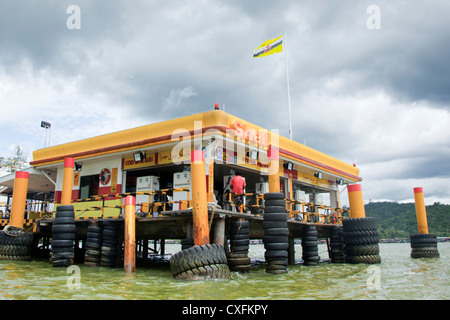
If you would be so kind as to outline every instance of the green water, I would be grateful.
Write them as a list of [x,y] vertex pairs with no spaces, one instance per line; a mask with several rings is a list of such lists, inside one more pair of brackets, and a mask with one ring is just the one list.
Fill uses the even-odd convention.
[[[264,249],[262,245],[251,245],[249,256],[257,262],[249,273],[232,272],[231,281],[218,280],[206,281],[182,281],[173,279],[168,264],[137,268],[133,276],[125,275],[121,268],[114,269],[101,267],[97,268],[79,266],[79,282],[73,281],[78,273],[62,268],[54,268],[48,261],[17,262],[9,261],[0,261],[0,278],[2,282],[0,289],[0,299],[17,299],[21,300],[52,299],[101,300],[124,299],[204,300],[271,299],[291,300],[296,299],[418,299],[450,299],[450,242],[437,244],[441,257],[437,259],[410,259],[410,244],[380,244],[381,265],[362,265],[321,263],[317,266],[289,266],[289,273],[280,275],[267,274],[263,263]],[[179,251],[181,245],[167,245],[166,252],[173,253]],[[320,256],[324,259],[328,258],[325,245],[319,245]],[[301,246],[296,246],[296,258],[301,259]]]

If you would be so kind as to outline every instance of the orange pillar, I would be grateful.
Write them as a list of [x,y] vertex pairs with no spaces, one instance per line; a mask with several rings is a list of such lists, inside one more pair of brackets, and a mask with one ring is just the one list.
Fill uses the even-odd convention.
[[210,244],[209,234],[208,215],[207,198],[206,179],[204,158],[202,150],[195,150],[191,152],[191,172],[192,186],[193,228],[194,244],[199,245]]
[[73,179],[74,159],[72,158],[65,158],[64,161],[63,183],[62,190],[61,205],[70,205],[72,201],[72,191]]
[[131,196],[127,196],[125,199],[125,213],[124,228],[125,232],[124,237],[124,271],[128,273],[135,272],[136,256],[135,237],[135,211],[136,201],[135,197]]
[[423,188],[419,187],[415,188],[414,189],[415,206],[417,219],[418,226],[418,230],[419,234],[427,234],[429,233],[428,228],[426,210],[424,199]]
[[365,216],[365,212],[363,199],[361,185],[359,184],[354,184],[352,185],[348,185],[348,193],[350,209],[350,218],[364,218]]
[[279,193],[280,191],[280,186],[279,165],[279,152],[278,148],[271,148],[268,152],[268,159],[270,160],[269,167],[269,175],[268,179],[269,185],[269,192],[272,193]]
[[29,172],[17,171],[15,175],[13,194],[11,213],[10,218],[9,225],[18,228],[23,228],[25,208],[26,204],[26,200],[28,187],[29,176]]

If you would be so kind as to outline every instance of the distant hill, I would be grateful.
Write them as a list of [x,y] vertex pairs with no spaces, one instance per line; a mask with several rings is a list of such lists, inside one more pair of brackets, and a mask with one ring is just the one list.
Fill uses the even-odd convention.
[[[382,239],[401,238],[409,238],[410,234],[414,234],[418,233],[415,207],[414,203],[378,202],[371,202],[365,206],[366,216],[377,218],[377,229]],[[439,237],[450,237],[450,205],[445,205],[437,202],[432,205],[426,206],[429,233],[434,234]]]

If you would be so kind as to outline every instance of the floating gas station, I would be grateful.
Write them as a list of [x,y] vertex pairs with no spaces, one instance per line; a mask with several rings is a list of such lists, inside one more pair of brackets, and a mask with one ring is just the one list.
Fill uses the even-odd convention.
[[[18,216],[12,226],[32,230],[34,235],[32,252],[52,252],[52,230],[60,209],[65,212],[73,210],[74,226],[74,257],[69,260],[83,261],[90,234],[112,223],[117,223],[120,248],[126,248],[126,221],[134,221],[133,236],[138,254],[146,259],[150,253],[164,254],[165,239],[181,239],[183,252],[191,247],[216,244],[224,247],[231,269],[242,271],[249,270],[248,243],[249,239],[272,239],[284,252],[272,251],[279,261],[295,263],[293,243],[296,238],[313,237],[326,238],[331,258],[332,252],[342,251],[342,231],[337,239],[331,232],[342,226],[344,216],[351,216],[352,206],[356,218],[365,217],[358,168],[278,134],[277,130],[266,129],[217,109],[205,112],[36,150],[28,169],[0,178],[0,193],[8,198],[3,211],[11,214],[0,221],[0,226],[7,229],[13,215]],[[230,180],[238,170],[246,180],[246,188],[237,205],[232,201]],[[350,211],[341,207],[339,188],[348,185]],[[177,276],[188,279],[185,268],[175,263]],[[128,264],[124,249],[117,259],[119,265]],[[233,244],[238,244],[240,251],[233,256]],[[212,265],[227,265],[223,258],[221,264],[216,261]],[[14,203],[14,198],[20,198],[20,206]],[[155,245],[153,249],[148,246],[151,239]],[[329,245],[336,238],[338,246]],[[195,160],[201,163],[195,170]],[[20,180],[28,180],[17,187]],[[127,220],[127,214],[132,214],[131,220]],[[236,230],[246,231],[237,235]],[[279,232],[283,239],[277,237]]]

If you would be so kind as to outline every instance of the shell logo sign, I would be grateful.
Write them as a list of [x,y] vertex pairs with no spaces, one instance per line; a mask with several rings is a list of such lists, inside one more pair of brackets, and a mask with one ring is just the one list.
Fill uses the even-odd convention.
[[268,147],[268,133],[266,129],[259,129],[258,132],[253,128],[249,128],[247,124],[243,124],[241,121],[237,120],[231,124],[231,129],[233,130],[233,134],[237,137],[264,148]]

